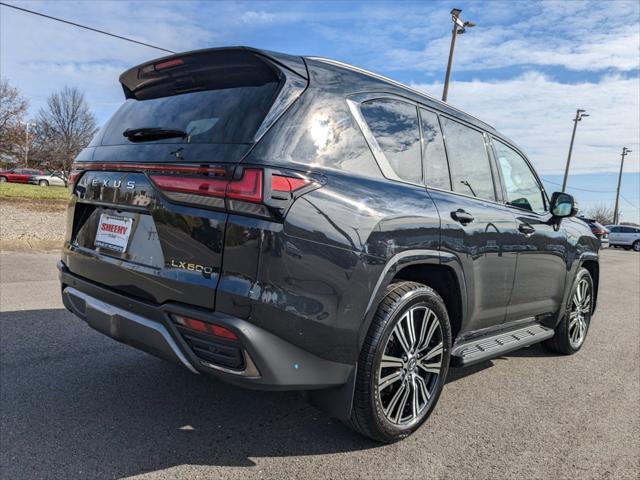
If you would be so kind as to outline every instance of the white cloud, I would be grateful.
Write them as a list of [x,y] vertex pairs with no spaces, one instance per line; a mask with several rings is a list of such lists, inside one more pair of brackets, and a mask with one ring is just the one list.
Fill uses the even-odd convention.
[[[563,173],[576,109],[583,108],[591,115],[579,123],[572,158],[571,173],[599,172],[616,172],[619,168],[619,152],[624,145],[636,152],[640,152],[640,78],[627,79],[617,76],[605,77],[596,83],[567,84],[555,81],[533,71],[517,78],[504,81],[483,81],[455,82],[450,86],[449,103],[487,122],[519,145],[529,157],[539,171],[546,173]],[[442,84],[413,85],[439,99],[442,89]],[[625,172],[640,172],[639,155],[627,159]]]
[[[515,28],[496,27],[469,29],[468,33],[458,38],[455,57],[456,71],[476,71],[522,65],[560,66],[570,70],[583,71],[600,71],[610,69],[622,71],[638,70],[638,47],[640,43],[640,33],[637,24],[624,24],[604,32],[592,32],[579,39],[556,35],[552,32],[545,32],[542,36],[529,30],[522,32]],[[447,58],[450,44],[450,35],[445,35],[427,42],[426,46],[420,50],[414,50],[403,48],[393,48],[386,51],[385,58],[393,69],[411,69],[434,70],[442,68],[443,58]]]
[[243,13],[240,18],[242,22],[251,24],[264,23],[270,23],[274,22],[278,17],[274,14],[263,11],[248,11]]

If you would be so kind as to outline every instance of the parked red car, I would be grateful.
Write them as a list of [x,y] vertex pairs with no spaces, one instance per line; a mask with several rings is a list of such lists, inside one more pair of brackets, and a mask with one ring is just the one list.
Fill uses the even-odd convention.
[[30,177],[34,175],[44,175],[44,171],[36,169],[26,168],[15,168],[8,170],[4,171],[0,171],[0,183],[10,182],[19,183],[28,183]]

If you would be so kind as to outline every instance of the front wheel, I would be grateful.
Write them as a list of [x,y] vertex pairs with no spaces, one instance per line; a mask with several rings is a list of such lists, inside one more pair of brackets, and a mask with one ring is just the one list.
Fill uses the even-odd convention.
[[583,346],[590,324],[593,310],[594,300],[594,287],[593,280],[588,270],[581,268],[577,273],[564,317],[556,328],[554,336],[543,344],[549,349],[555,352],[569,355],[577,352]]
[[640,240],[636,240],[633,244],[633,250],[637,252],[640,252]]
[[7,182],[7,178],[3,176],[1,177],[0,178],[0,183],[5,183]]
[[44,187],[48,187],[49,185],[49,184],[47,180],[40,180],[39,182],[39,186]]
[[381,442],[390,443],[406,437],[415,431],[429,416],[436,404],[446,379],[450,359],[451,331],[448,314],[442,298],[430,287],[414,282],[399,282],[389,286],[372,322],[359,358],[354,401],[350,425],[364,435]]

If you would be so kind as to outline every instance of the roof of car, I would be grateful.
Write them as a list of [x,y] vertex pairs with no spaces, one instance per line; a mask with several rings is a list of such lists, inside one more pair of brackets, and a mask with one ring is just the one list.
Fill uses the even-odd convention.
[[271,59],[304,77],[308,79],[308,73],[304,63],[308,61],[319,62],[357,74],[363,75],[369,78],[403,93],[407,96],[415,99],[476,126],[510,143],[517,148],[513,142],[500,133],[491,125],[464,111],[425,93],[394,80],[347,63],[319,56],[301,56],[293,55],[245,46],[232,46],[226,47],[210,48],[179,53],[155,59],[130,69],[121,75],[121,82],[126,74],[146,65],[168,60],[190,54],[220,51],[231,51],[236,50],[253,52]]

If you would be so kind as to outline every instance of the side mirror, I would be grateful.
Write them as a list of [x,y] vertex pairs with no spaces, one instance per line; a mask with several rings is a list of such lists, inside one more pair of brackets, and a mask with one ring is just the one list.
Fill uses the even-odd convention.
[[577,203],[572,195],[562,192],[553,192],[550,203],[550,210],[553,216],[557,218],[561,218],[575,216],[578,210]]

